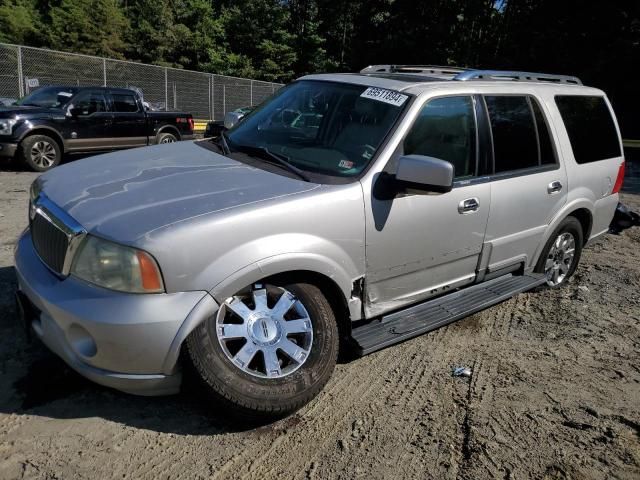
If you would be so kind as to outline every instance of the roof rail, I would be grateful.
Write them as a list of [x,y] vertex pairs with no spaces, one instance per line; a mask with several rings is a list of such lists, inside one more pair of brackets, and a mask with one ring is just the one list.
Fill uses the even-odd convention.
[[458,81],[481,80],[507,80],[516,81],[539,82],[560,83],[578,85],[582,85],[582,81],[578,78],[574,76],[558,75],[538,73],[515,71],[485,70],[466,70],[457,74],[453,79]]
[[360,74],[382,73],[408,73],[428,75],[456,75],[466,70],[460,67],[450,66],[426,65],[386,65],[371,65],[359,71]]

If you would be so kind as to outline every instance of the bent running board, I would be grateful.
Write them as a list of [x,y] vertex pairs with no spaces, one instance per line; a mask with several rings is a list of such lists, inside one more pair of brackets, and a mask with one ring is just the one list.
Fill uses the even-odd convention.
[[353,329],[352,336],[356,343],[359,355],[365,355],[389,346],[423,334],[487,308],[508,299],[517,294],[531,289],[546,282],[545,276],[541,274],[528,274],[515,276],[510,274],[492,280],[468,287],[446,295],[384,316],[381,320],[376,320]]

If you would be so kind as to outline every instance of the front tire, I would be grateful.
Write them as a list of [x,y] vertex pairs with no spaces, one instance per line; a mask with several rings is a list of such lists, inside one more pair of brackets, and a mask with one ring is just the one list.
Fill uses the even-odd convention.
[[583,236],[582,225],[575,217],[569,216],[561,223],[548,240],[536,265],[535,272],[540,273],[544,273],[547,279],[546,283],[548,287],[556,288],[565,284],[568,279],[572,276],[576,269],[580,260],[583,243]]
[[58,143],[50,137],[45,135],[31,135],[22,141],[21,146],[21,155],[23,163],[30,169],[37,172],[44,172],[53,168],[59,164],[62,158],[62,151]]
[[312,284],[299,283],[280,286],[272,285],[257,285],[228,299],[222,304],[218,315],[202,323],[191,333],[186,342],[186,356],[193,369],[215,402],[237,417],[254,420],[278,418],[296,411],[317,395],[329,379],[337,362],[339,337],[336,319],[330,304],[318,288]]

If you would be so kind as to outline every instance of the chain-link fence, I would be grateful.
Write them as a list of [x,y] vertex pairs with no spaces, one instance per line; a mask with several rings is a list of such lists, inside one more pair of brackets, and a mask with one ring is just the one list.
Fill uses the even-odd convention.
[[0,97],[19,98],[27,94],[35,88],[48,85],[106,86],[119,87],[139,87],[143,92],[145,101],[162,110],[178,110],[188,112],[198,119],[222,119],[225,113],[241,107],[259,104],[282,86],[281,84],[253,80],[144,64],[22,46],[0,43]]

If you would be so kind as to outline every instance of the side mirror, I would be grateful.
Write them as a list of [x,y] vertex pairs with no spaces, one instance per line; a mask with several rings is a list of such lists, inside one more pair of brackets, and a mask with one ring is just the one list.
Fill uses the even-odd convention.
[[224,126],[226,129],[230,129],[234,126],[239,123],[241,119],[245,116],[245,114],[237,111],[233,111],[225,114],[224,119]]
[[453,185],[454,171],[453,165],[449,162],[439,159],[431,157],[419,155],[407,155],[399,158],[395,177],[397,185],[402,188],[411,193],[445,193],[451,191]]
[[81,108],[77,108],[73,107],[69,109],[69,115],[72,117],[77,117],[83,114],[83,110]]

